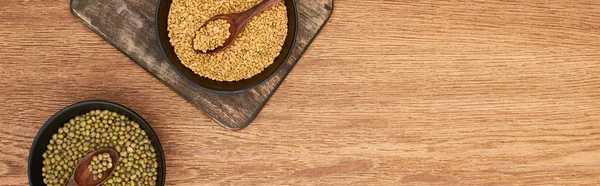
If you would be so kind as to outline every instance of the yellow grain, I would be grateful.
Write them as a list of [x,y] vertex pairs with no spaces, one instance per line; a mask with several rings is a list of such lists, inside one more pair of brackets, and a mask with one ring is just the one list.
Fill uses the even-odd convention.
[[[174,0],[171,6],[168,19],[168,26],[170,41],[173,46],[177,55],[183,64],[199,75],[218,81],[237,81],[250,78],[259,73],[273,63],[274,59],[278,56],[287,35],[287,10],[283,1],[257,15],[248,22],[245,29],[240,33],[235,41],[226,49],[220,52],[212,54],[196,54],[193,48],[202,49],[201,42],[198,37],[206,33],[200,33],[200,28],[207,20],[216,15],[238,13],[246,10],[258,4],[262,0]],[[210,37],[220,37],[214,35]]]

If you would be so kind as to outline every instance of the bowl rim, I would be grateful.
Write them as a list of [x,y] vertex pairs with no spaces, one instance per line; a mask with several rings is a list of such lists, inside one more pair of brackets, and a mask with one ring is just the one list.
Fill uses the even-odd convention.
[[[215,89],[208,87],[203,86],[197,83],[189,78],[178,69],[169,58],[164,47],[160,37],[159,30],[158,22],[159,18],[159,12],[161,9],[161,4],[163,0],[157,0],[157,3],[155,13],[155,26],[156,38],[161,52],[169,65],[177,74],[188,82],[202,89],[211,91],[219,93],[237,93],[249,90],[253,88],[263,84],[275,76],[289,59],[293,51],[296,46],[296,42],[298,30],[298,13],[296,4],[296,0],[290,0],[292,3],[292,7],[294,16],[294,20],[293,20],[296,25],[293,31],[292,37],[292,41],[291,45],[290,50],[283,60],[283,62],[270,74],[259,82],[255,84],[241,89],[225,90]],[[211,81],[216,81],[215,79]]]
[[[92,100],[88,101],[84,101],[75,103],[68,106],[64,108],[57,112],[49,118],[39,130],[34,139],[30,148],[28,159],[27,172],[29,185],[32,183],[31,177],[33,165],[32,164],[34,148],[40,143],[41,134],[60,116],[69,112],[74,108],[81,105],[92,104],[108,105],[116,107],[124,111],[129,113],[133,116],[140,121],[140,125],[144,125],[148,127],[149,131],[156,137],[156,141],[151,141],[156,143],[158,150],[162,156],[162,161],[158,162],[162,165],[162,178],[166,181],[166,164],[165,155],[159,139],[155,132],[149,124],[138,114],[132,110],[122,105],[113,102],[100,100]],[[163,186],[165,182],[163,180]]]

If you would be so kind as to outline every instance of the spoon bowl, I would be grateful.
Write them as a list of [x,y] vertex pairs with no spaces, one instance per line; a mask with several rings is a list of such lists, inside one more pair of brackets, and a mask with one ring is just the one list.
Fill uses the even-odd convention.
[[[229,37],[224,41],[222,45],[215,48],[211,50],[208,50],[205,52],[201,50],[194,49],[194,51],[198,54],[207,54],[219,52],[225,49],[231,45],[241,30],[237,30],[241,27],[239,26],[238,26],[236,21],[235,18],[235,14],[232,14],[228,15],[218,15],[214,17],[213,17],[204,23],[200,28],[204,27],[210,22],[218,20],[225,20],[230,25],[228,30],[230,33]],[[192,38],[196,38],[195,32]]]
[[[116,166],[119,159],[119,154],[114,149],[110,148],[104,148],[92,152],[83,157],[74,170],[74,174],[71,176],[70,180],[66,186],[96,186],[101,184],[105,182],[112,173]],[[112,167],[108,168],[103,174],[101,178],[94,180],[92,172],[89,171],[88,167],[92,161],[93,157],[99,154],[103,154],[104,153],[109,153],[113,163],[115,162]]]

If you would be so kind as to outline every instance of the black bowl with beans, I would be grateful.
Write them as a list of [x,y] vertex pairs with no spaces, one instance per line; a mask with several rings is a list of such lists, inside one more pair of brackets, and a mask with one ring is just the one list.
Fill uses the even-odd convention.
[[47,149],[49,142],[53,135],[57,133],[60,127],[61,127],[71,119],[82,114],[84,114],[93,110],[108,110],[123,115],[133,122],[139,124],[139,128],[143,130],[148,137],[156,154],[157,171],[156,184],[161,186],[165,184],[165,175],[166,167],[164,155],[161,145],[155,133],[149,125],[137,114],[131,110],[121,105],[115,103],[103,101],[88,101],[74,104],[59,111],[46,122],[39,131],[32,144],[28,160],[28,176],[30,185],[44,185],[42,173],[43,163],[44,158],[42,156]]
[[287,35],[279,55],[274,60],[272,64],[267,67],[261,72],[255,75],[250,78],[237,81],[217,81],[198,75],[184,65],[178,57],[173,46],[170,41],[168,27],[168,18],[171,5],[174,0],[158,0],[156,14],[156,28],[158,44],[164,55],[166,60],[176,73],[184,79],[198,87],[218,92],[222,92],[226,93],[237,92],[249,89],[261,84],[271,78],[287,60],[292,52],[295,42],[297,31],[298,17],[295,0],[284,0],[287,9],[288,27]]

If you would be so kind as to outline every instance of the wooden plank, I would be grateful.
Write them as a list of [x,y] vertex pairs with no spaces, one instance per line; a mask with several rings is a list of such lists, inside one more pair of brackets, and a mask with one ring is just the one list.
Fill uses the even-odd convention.
[[240,129],[246,127],[256,116],[288,74],[322,27],[324,26],[332,11],[333,4],[332,0],[307,0],[297,1],[298,16],[299,22],[296,43],[289,58],[277,73],[266,82],[252,89],[235,93],[219,93],[199,88],[180,77],[169,66],[163,56],[157,44],[154,22],[156,0],[113,0],[105,1],[71,0],[71,12],[86,25],[158,79],[170,87],[187,100],[201,110],[216,122],[229,129]]

